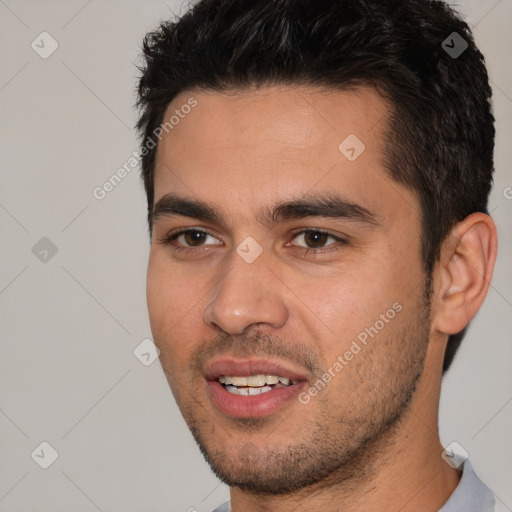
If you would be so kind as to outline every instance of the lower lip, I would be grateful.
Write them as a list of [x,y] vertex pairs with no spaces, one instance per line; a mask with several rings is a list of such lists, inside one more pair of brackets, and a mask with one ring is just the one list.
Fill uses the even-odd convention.
[[304,381],[282,388],[274,388],[270,391],[258,395],[246,396],[235,395],[226,391],[222,385],[217,381],[208,381],[208,384],[213,402],[220,411],[226,415],[235,418],[256,418],[268,416],[283,408],[285,405],[298,396],[305,383]]

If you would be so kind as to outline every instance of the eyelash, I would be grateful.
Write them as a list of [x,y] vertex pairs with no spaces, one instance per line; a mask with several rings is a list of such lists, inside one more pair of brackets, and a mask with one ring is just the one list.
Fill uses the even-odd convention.
[[[303,250],[306,255],[317,255],[328,252],[340,250],[344,246],[348,244],[348,240],[334,235],[328,231],[320,229],[306,229],[304,230],[293,232],[292,240],[298,236],[307,233],[318,233],[327,235],[336,240],[337,243],[328,245],[324,248],[315,249],[298,246],[294,246]],[[174,241],[181,235],[191,232],[200,232],[212,236],[208,231],[197,228],[187,228],[171,234],[169,234],[159,239],[159,243],[172,246],[175,251],[196,251],[208,246],[187,247],[187,246],[182,247],[174,245]]]

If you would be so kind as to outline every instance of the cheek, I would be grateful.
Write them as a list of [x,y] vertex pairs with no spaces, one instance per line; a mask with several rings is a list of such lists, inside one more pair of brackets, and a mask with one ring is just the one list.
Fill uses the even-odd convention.
[[397,299],[398,291],[392,287],[392,283],[384,279],[382,274],[377,274],[361,268],[359,272],[351,274],[347,272],[338,273],[318,279],[301,279],[301,284],[297,288],[297,295],[301,300],[302,304],[337,335],[344,336],[349,334],[348,330],[352,331],[370,319],[389,308]]
[[373,264],[357,266],[357,270],[348,270],[348,267],[342,271],[332,272],[329,276],[301,278],[294,288],[299,301],[294,301],[299,317],[299,322],[310,322],[309,329],[316,338],[332,340],[324,349],[337,352],[349,346],[351,341],[367,328],[373,325],[397,303],[405,305],[411,298],[411,291],[417,288],[422,274],[408,265],[397,261],[385,263],[380,259]]
[[159,327],[165,323],[168,329],[190,310],[200,297],[198,287],[200,279],[197,272],[190,274],[171,262],[163,252],[157,249],[152,251],[148,264],[146,293],[148,308],[150,316]]
[[146,294],[148,310],[152,331],[155,336],[162,334],[165,330],[170,328],[170,322],[172,314],[168,314],[173,311],[172,291],[173,287],[171,275],[168,271],[152,254],[149,261],[148,268],[146,286]]
[[164,259],[152,254],[148,266],[146,295],[150,323],[154,340],[161,352],[161,357],[170,364],[175,360],[182,358],[183,347],[187,346],[186,342],[180,343],[180,340],[186,340],[191,336],[186,334],[186,325],[190,315],[198,315],[194,307],[198,300],[196,290],[193,284]]

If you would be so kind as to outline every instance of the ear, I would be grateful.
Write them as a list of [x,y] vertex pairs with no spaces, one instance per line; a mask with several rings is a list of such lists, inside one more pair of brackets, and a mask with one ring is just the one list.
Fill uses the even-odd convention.
[[491,217],[482,213],[473,213],[455,226],[442,245],[438,270],[438,274],[435,280],[437,287],[435,303],[436,304],[432,327],[439,332],[450,335],[460,332],[476,314],[485,299],[491,280],[497,253],[497,236],[496,227]]

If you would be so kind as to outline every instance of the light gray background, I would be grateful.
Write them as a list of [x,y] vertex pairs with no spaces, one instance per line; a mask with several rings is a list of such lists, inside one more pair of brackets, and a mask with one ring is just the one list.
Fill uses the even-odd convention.
[[[137,150],[133,104],[137,71],[135,65],[143,35],[161,20],[184,9],[179,1],[30,1],[0,0],[0,131],[0,162],[2,177],[0,197],[1,253],[0,279],[1,334],[0,389],[0,511],[186,511],[192,507],[201,512],[228,498],[228,489],[213,476],[196,447],[178,411],[158,362],[146,368],[132,352],[144,338],[151,338],[145,300],[145,273],[149,246],[145,222],[145,198],[135,169],[101,202],[91,195]],[[512,310],[511,240],[512,190],[511,158],[512,154],[512,72],[510,67],[512,0],[466,0],[459,7],[473,26],[476,39],[487,60],[494,90],[497,123],[496,178],[490,206],[500,234],[500,255],[488,299],[472,326],[452,369],[444,380],[440,419],[443,444],[458,441],[468,452],[479,475],[512,511],[512,346],[510,342]],[[49,442],[60,455],[46,471],[38,466],[30,455],[43,440]],[[48,59],[42,59],[30,46],[42,31],[48,31],[60,46]],[[57,254],[43,264],[32,252],[33,245],[46,236],[59,248]]]

